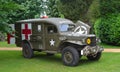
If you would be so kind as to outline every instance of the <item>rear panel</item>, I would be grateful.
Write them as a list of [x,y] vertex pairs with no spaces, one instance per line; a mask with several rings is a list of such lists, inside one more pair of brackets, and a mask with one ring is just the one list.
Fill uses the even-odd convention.
[[28,22],[30,23],[16,23],[15,25],[15,29],[16,41],[16,45],[19,47],[23,46],[22,45],[22,40],[30,40],[30,36],[32,35],[32,23]]
[[21,24],[20,23],[16,23],[15,26],[15,32],[16,40],[15,38],[16,42],[15,40],[17,46],[20,47],[21,47],[22,38],[21,33]]

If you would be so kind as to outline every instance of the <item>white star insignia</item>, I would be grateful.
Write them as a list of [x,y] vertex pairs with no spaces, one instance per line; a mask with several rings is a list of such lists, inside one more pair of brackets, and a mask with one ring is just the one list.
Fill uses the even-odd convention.
[[52,38],[50,41],[50,46],[54,46],[55,42]]

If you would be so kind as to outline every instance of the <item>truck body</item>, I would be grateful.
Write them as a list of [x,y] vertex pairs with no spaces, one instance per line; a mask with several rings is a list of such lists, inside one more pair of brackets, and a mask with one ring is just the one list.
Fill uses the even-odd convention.
[[16,22],[15,26],[16,44],[18,47],[22,47],[22,52],[24,57],[27,58],[32,58],[34,54],[34,51],[46,52],[48,56],[49,55],[53,55],[57,53],[61,53],[62,55],[62,60],[64,64],[70,66],[74,66],[78,65],[79,59],[82,56],[86,56],[88,59],[93,60],[99,60],[101,56],[101,54],[103,50],[103,48],[98,45],[98,41],[95,35],[93,34],[89,34],[88,28],[85,28],[85,26],[73,23],[73,22],[67,19],[59,18],[47,18],[43,19],[35,19],[21,20]]

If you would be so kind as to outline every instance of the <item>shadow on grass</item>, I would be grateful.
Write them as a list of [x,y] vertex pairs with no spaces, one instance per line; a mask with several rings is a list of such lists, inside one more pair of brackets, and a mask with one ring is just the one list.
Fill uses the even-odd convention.
[[[19,61],[17,60],[27,62],[28,61],[35,62],[33,61],[37,62],[36,61],[41,63],[46,64],[46,63],[51,65],[54,64],[58,65],[58,64],[62,66],[63,66],[61,55],[62,54],[56,54],[52,56],[47,56],[46,53],[39,52],[35,52],[34,57],[32,59],[28,59],[24,58],[21,51],[0,51],[0,60],[3,61],[9,61],[7,60],[15,61]],[[98,61],[93,61],[87,60],[87,58],[86,57],[82,57],[79,61],[78,67],[79,66],[83,66],[93,64]]]
[[[40,54],[35,54],[34,59],[38,59],[45,62],[58,63],[62,65],[63,65],[62,61],[61,54],[56,54],[52,56],[48,56],[44,53],[38,53]],[[79,61],[78,67],[79,66],[80,66],[92,64],[97,62],[98,61],[93,61],[86,59],[88,58],[82,57]]]
[[61,63],[62,59],[61,61],[61,57],[60,54],[56,54],[52,56],[48,56],[44,53],[38,53],[34,55],[34,59],[37,59],[48,62],[56,62]]
[[89,65],[95,63],[99,61],[93,61],[86,59],[80,59],[79,64],[79,66]]

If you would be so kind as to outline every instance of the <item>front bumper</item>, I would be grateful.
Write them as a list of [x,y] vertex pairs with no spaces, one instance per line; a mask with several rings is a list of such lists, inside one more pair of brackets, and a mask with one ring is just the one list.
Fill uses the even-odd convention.
[[98,54],[96,53],[100,52],[104,51],[103,47],[97,46],[85,46],[81,51],[81,55],[87,56],[93,54]]

